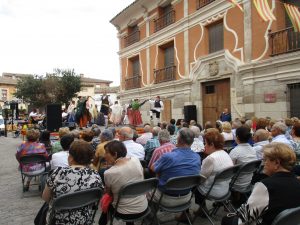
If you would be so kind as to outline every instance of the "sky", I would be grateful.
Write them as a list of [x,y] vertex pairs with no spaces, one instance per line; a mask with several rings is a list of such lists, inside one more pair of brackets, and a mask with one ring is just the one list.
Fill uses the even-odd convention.
[[116,28],[109,22],[114,16],[135,0],[27,0],[0,0],[0,76],[3,72],[45,75],[47,72],[50,73],[56,68],[67,69],[74,69],[77,74],[83,74],[87,77],[114,81],[113,85],[118,85],[120,76],[119,59],[117,52],[119,48]]

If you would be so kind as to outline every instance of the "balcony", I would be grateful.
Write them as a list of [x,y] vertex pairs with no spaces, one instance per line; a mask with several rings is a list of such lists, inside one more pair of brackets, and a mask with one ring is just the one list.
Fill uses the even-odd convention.
[[125,79],[125,89],[127,90],[139,88],[141,87],[141,76],[139,75],[135,75],[135,76]]
[[289,26],[289,28],[274,32],[269,32],[269,40],[270,44],[271,52],[270,56],[274,56],[278,55],[292,52],[300,50],[300,33],[298,32],[294,32],[293,28]]
[[155,29],[155,33],[156,32],[166,27],[175,22],[175,10],[170,10],[170,11],[164,14],[160,17],[159,18],[154,20]]
[[175,80],[176,68],[176,66],[172,65],[174,66],[169,66],[162,69],[160,69],[154,70],[154,73],[155,83],[160,83]]
[[125,38],[125,46],[127,47],[139,41],[140,41],[140,32],[141,31],[137,30],[131,33],[127,36]]
[[196,5],[197,9],[198,11],[199,9],[204,7],[209,4],[215,1],[216,0],[197,0],[197,7]]

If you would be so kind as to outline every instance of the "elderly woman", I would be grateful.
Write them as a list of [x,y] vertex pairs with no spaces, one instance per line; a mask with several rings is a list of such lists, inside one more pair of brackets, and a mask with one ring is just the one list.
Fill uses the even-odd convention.
[[57,153],[55,152],[63,151],[63,149],[60,143],[60,139],[66,134],[70,133],[70,129],[67,127],[62,127],[60,128],[59,129],[59,139],[55,142],[53,143],[52,148],[52,153]]
[[191,149],[195,152],[199,153],[204,151],[204,148],[203,139],[201,135],[200,130],[197,126],[191,126],[190,128],[193,132],[195,136],[194,139],[194,140],[191,146]]
[[293,148],[295,151],[297,158],[298,163],[300,160],[300,124],[299,122],[294,124],[292,129],[291,132],[292,139],[291,141]]
[[93,161],[93,165],[96,170],[99,171],[102,169],[106,169],[107,168],[107,164],[104,158],[105,152],[104,146],[110,141],[113,140],[113,135],[111,131],[107,129],[105,129],[100,135],[100,142],[101,142],[97,147]]
[[[140,163],[139,159],[134,157],[126,158],[127,151],[125,145],[121,142],[115,140],[110,142],[104,146],[105,150],[105,159],[109,164],[113,165],[110,169],[106,170],[104,174],[105,186],[105,191],[113,196],[113,201],[111,206],[111,210],[114,210],[116,203],[118,199],[118,195],[121,187],[126,184],[133,182],[142,181],[144,178],[143,173],[143,169]],[[146,211],[148,204],[146,196],[141,196],[133,198],[125,198],[120,200],[116,215],[121,218],[126,219],[142,214]],[[107,214],[103,213],[102,214],[99,221],[99,225],[107,224]],[[132,223],[126,222],[127,225],[134,224]]]
[[232,127],[230,123],[226,121],[227,122],[223,122],[222,126],[223,130],[222,134],[224,138],[225,141],[232,141],[234,140],[234,136],[232,131]]
[[[48,209],[46,224],[49,224],[50,213],[52,207],[53,199],[58,197],[61,195],[71,193],[82,190],[93,188],[104,188],[100,177],[96,171],[90,169],[89,166],[94,155],[92,147],[89,143],[80,140],[78,141],[74,141],[70,146],[68,159],[69,167],[64,167],[66,168],[59,167],[52,172],[47,179],[46,186],[43,193],[42,197],[49,205],[49,211]],[[54,214],[55,224],[91,224],[90,218],[92,217],[92,211],[89,207],[85,207],[79,210],[69,210]]]
[[[33,130],[28,130],[26,135],[27,141],[23,142],[17,149],[16,157],[19,162],[21,160],[19,159],[23,156],[34,154],[40,154],[44,155],[46,159],[48,158],[48,154],[45,147],[43,143],[39,143],[37,142],[39,138],[40,134],[41,133],[37,130],[31,129]],[[20,166],[24,172],[28,173],[29,174],[36,174],[44,171],[45,169],[43,165],[39,163],[33,163],[35,164],[24,165],[20,164]],[[28,191],[31,179],[32,178],[28,178],[27,182],[24,188],[24,191]]]
[[273,220],[278,214],[286,209],[294,208],[300,206],[300,181],[290,172],[295,164],[296,158],[295,153],[286,144],[278,143],[272,143],[264,146],[264,173],[268,175],[269,177],[256,184],[247,202],[238,209],[236,214],[228,214],[222,221],[222,225],[233,224],[256,224],[271,225]]
[[[200,173],[207,178],[205,182],[198,187],[195,193],[195,202],[199,205],[205,205],[204,196],[209,190],[214,180],[216,173],[225,169],[229,167],[233,166],[233,162],[227,153],[223,150],[224,142],[224,138],[217,129],[213,128],[208,128],[204,136],[205,144],[204,154],[209,155],[203,160],[201,168]],[[217,197],[221,197],[225,195],[228,191],[229,187],[229,182],[224,181],[216,183],[210,193],[211,196]],[[196,214],[202,214],[200,207]]]

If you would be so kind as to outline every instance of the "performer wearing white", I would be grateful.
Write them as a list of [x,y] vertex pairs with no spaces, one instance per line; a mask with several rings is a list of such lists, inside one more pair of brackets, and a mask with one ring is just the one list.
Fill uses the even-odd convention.
[[122,121],[121,122],[123,107],[117,102],[119,101],[115,101],[114,105],[110,107],[112,111],[110,118],[110,121],[115,125],[120,125]]
[[154,123],[155,124],[162,122],[160,120],[160,115],[164,108],[164,104],[163,103],[160,99],[160,96],[157,96],[155,100],[149,100],[149,101],[151,105],[150,115],[151,117],[153,112],[154,116],[154,119],[153,117]]

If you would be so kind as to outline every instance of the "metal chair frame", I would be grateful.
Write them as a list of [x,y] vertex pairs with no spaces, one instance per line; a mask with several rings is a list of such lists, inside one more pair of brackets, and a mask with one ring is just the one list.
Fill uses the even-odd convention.
[[[46,173],[46,164],[47,160],[44,155],[40,154],[32,154],[28,155],[25,155],[21,157],[20,158],[20,164],[27,165],[33,163],[39,163],[43,165],[44,167],[44,171],[40,173],[32,175],[28,174],[25,172],[23,170],[22,166],[20,165],[20,169],[21,175],[22,180],[23,192],[25,192],[25,178],[28,177],[37,177],[45,174]],[[39,190],[41,190],[41,184],[30,184],[33,185],[39,185]]]
[[52,206],[52,210],[50,213],[50,219],[49,224],[55,224],[55,220],[54,218],[56,213],[66,210],[74,210],[82,208],[87,206],[91,206],[93,210],[92,220],[90,225],[92,225],[93,224],[95,215],[98,208],[99,202],[103,192],[100,188],[91,188],[93,189],[88,189],[62,195],[54,199]]
[[161,223],[157,217],[157,211],[159,210],[172,213],[176,213],[183,212],[188,220],[189,225],[192,225],[192,223],[186,212],[186,210],[190,208],[192,199],[194,194],[193,188],[194,188],[201,184],[206,179],[204,176],[200,175],[192,175],[190,176],[182,176],[178,177],[170,178],[164,186],[165,190],[170,191],[181,191],[185,190],[190,189],[191,194],[191,198],[184,204],[177,206],[171,207],[165,206],[161,204],[161,201],[164,195],[168,195],[162,192],[162,193],[158,202],[158,207],[156,212],[155,213],[155,219],[158,225],[162,224]]
[[300,225],[300,207],[295,208],[287,209],[286,209],[276,216],[271,225]]
[[[150,214],[151,210],[149,206],[151,203],[157,187],[158,185],[158,179],[156,178],[151,178],[142,181],[134,182],[129,183],[121,187],[116,204],[115,208],[110,216],[110,224],[112,225],[113,223],[114,218],[120,219],[125,222],[134,222],[140,220],[142,220],[142,225],[145,217]],[[123,198],[131,198],[146,194],[151,192],[152,190],[152,194],[150,199],[148,205],[147,209],[145,213],[139,217],[132,219],[125,219],[117,217],[116,214],[120,201]]]
[[[228,187],[228,192],[223,196],[219,198],[214,197],[209,195],[214,186],[217,181],[228,181],[232,179],[236,173],[239,167],[240,166],[235,166],[229,167],[218,172],[215,176],[214,180],[209,189],[207,193],[205,194],[204,199],[207,200],[214,201],[215,203],[212,209],[208,210],[203,206],[205,205],[200,205],[200,208],[202,211],[206,216],[212,225],[214,225],[214,224],[210,216],[215,215],[219,209],[222,205],[230,212],[232,212],[231,211],[228,206],[229,205],[235,211],[234,207],[230,203],[229,199],[231,195],[229,188]],[[194,220],[198,217],[196,216],[195,216]]]

